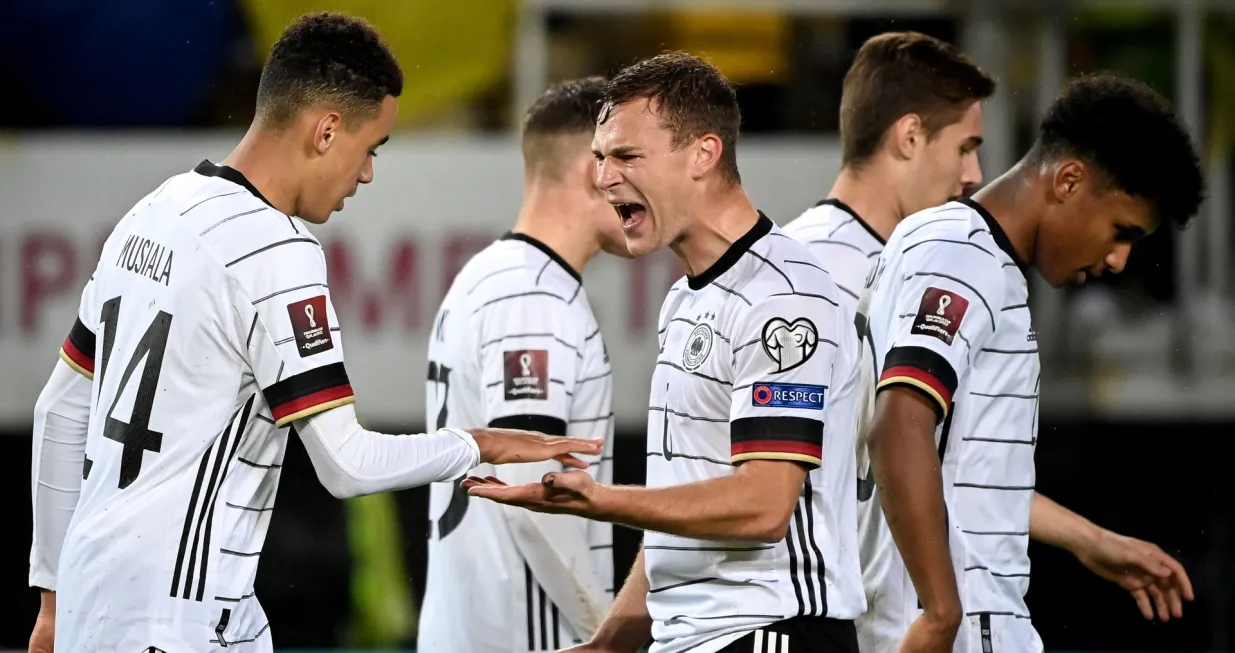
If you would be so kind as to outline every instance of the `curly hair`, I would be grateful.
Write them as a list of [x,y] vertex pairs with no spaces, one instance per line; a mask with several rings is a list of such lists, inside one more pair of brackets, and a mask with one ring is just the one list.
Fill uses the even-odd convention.
[[1069,156],[1078,158],[1096,167],[1102,180],[1117,189],[1146,200],[1161,221],[1184,227],[1195,215],[1204,197],[1205,185],[1200,159],[1188,129],[1165,98],[1140,81],[1111,75],[1087,75],[1071,81],[1053,103],[1041,123],[1038,136],[1029,156],[1033,162],[1042,163]]
[[[606,86],[602,103],[610,108],[638,99],[650,99],[662,122],[672,133],[674,147],[679,147],[707,134],[715,134],[722,142],[720,169],[727,182],[736,183],[740,181],[736,157],[736,150],[741,118],[735,89],[719,70],[702,59],[683,52],[667,52],[629,65],[612,78]],[[606,115],[603,111],[599,121],[604,122]]]
[[905,115],[915,114],[921,117],[928,139],[948,125],[955,123],[972,103],[990,97],[996,89],[996,82],[966,55],[947,42],[916,32],[889,32],[871,38],[862,45],[844,79],[840,113],[843,165],[859,166],[871,158],[878,149],[888,129]]
[[373,27],[362,19],[337,13],[322,12],[302,15],[288,26],[272,48],[261,74],[257,95],[257,117],[265,127],[278,130],[288,126],[303,110],[316,105],[324,105],[340,111],[347,123],[355,124],[375,115],[387,96],[398,97],[403,89],[403,74],[394,56]]

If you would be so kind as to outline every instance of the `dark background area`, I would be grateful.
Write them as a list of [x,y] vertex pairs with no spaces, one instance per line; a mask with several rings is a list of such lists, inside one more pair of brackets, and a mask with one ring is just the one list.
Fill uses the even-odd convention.
[[[1233,430],[1230,423],[1043,422],[1037,453],[1038,490],[1103,526],[1157,543],[1189,569],[1197,600],[1185,606],[1185,619],[1164,624],[1142,620],[1129,594],[1091,574],[1068,553],[1036,545],[1031,546],[1033,577],[1028,599],[1036,626],[1049,650],[1164,651],[1217,651],[1233,649],[1231,625],[1235,612],[1235,517],[1229,457],[1221,452]],[[276,508],[258,576],[257,593],[271,620],[275,642],[280,649],[336,646],[351,608],[349,558],[342,505],[319,486],[303,447],[295,442],[288,450]],[[29,436],[23,432],[0,437],[0,492],[14,498],[8,537],[0,539],[0,587],[5,587],[6,609],[0,611],[0,648],[23,648],[38,608],[37,592],[25,588],[30,539]],[[428,492],[422,488],[398,493],[409,582],[418,598],[423,592]],[[624,432],[617,439],[615,471],[619,483],[641,483],[644,475],[644,445],[641,433]],[[620,527],[615,529],[617,578],[624,578],[638,545],[640,533]]]

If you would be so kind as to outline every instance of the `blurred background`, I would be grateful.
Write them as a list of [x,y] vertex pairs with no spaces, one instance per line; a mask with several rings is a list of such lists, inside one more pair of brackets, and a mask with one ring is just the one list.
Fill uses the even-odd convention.
[[[0,540],[0,649],[23,649],[38,605],[26,582],[30,527],[29,472],[31,412],[104,238],[133,203],[167,177],[225,156],[249,124],[262,58],[287,22],[308,9],[340,10],[371,19],[393,47],[407,75],[398,132],[376,162],[377,180],[321,229],[361,417],[370,427],[412,433],[424,427],[424,354],[431,318],[456,269],[511,224],[519,205],[522,177],[516,129],[521,112],[552,81],[605,72],[666,49],[682,49],[709,58],[737,85],[744,120],[739,162],[747,189],[762,209],[783,224],[825,195],[840,165],[836,132],[841,80],[862,40],[886,30],[916,29],[958,44],[998,78],[1000,90],[985,109],[984,173],[991,180],[1027,151],[1039,116],[1069,76],[1106,69],[1139,77],[1173,100],[1203,146],[1211,189],[1201,217],[1185,232],[1162,228],[1135,251],[1126,275],[1059,292],[1035,279],[1032,300],[1044,371],[1037,488],[1102,525],[1159,544],[1188,568],[1198,596],[1181,621],[1144,622],[1126,593],[1091,575],[1067,554],[1034,546],[1030,608],[1049,651],[1235,651],[1235,503],[1228,446],[1235,437],[1232,151],[1235,140],[1235,0],[123,0],[6,0],[0,30],[0,369],[0,481],[11,531]],[[419,490],[338,502],[318,486],[302,447],[290,447],[257,586],[280,649],[414,650],[417,603],[424,583],[427,491]],[[642,483],[646,396],[655,348],[655,320],[663,292],[680,272],[670,255],[630,262],[600,261],[586,273],[589,292],[613,357],[618,428],[616,472],[620,482]],[[624,578],[640,534],[618,528],[617,577]]]

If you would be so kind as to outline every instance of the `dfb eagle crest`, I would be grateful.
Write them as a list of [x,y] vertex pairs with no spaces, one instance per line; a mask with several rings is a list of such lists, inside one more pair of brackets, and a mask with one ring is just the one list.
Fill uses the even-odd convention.
[[816,327],[808,318],[800,317],[791,322],[779,317],[769,320],[764,326],[762,334],[762,346],[769,357],[777,364],[777,372],[783,372],[801,365],[811,357],[817,348],[818,336]]
[[713,339],[713,330],[709,325],[700,323],[696,326],[688,336],[683,353],[683,366],[687,371],[692,371],[700,367],[707,358],[712,347]]

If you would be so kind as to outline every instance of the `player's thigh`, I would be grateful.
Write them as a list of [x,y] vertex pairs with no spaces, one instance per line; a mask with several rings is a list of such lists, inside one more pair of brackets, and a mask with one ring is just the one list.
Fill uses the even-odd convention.
[[830,619],[799,617],[775,623],[747,634],[722,649],[717,653],[858,653],[857,637],[853,622]]
[[957,639],[956,653],[1043,653],[1044,648],[1039,636],[1031,620],[1004,615],[977,614],[966,617]]

